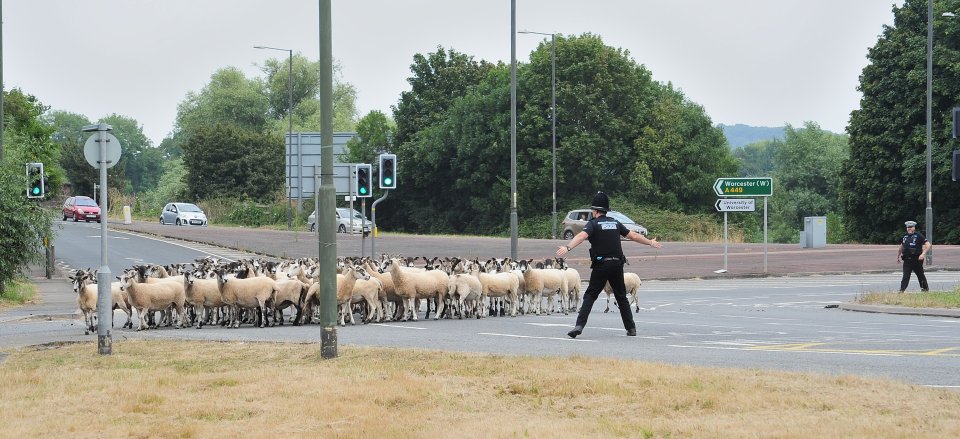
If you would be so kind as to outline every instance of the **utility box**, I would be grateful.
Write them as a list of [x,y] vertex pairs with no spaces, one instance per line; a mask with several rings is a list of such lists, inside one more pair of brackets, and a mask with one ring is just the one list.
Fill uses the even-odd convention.
[[816,217],[804,217],[804,229],[800,235],[800,242],[801,248],[826,248],[826,230],[827,218],[824,216]]

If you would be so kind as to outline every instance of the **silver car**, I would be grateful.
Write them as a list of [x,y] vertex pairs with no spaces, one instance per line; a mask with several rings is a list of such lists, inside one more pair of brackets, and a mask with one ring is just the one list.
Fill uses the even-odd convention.
[[184,225],[203,226],[207,226],[208,222],[205,213],[196,205],[189,203],[184,203],[174,202],[172,203],[167,203],[161,213],[159,220],[160,224],[174,224],[178,226]]
[[[367,236],[371,231],[372,223],[357,210],[352,210],[353,225],[352,229],[353,233],[362,233]],[[351,226],[351,209],[347,208],[336,208],[336,225],[338,233],[347,233]],[[308,228],[311,232],[316,231],[316,210],[314,210],[308,218],[307,222]]]
[[[570,240],[583,229],[587,222],[591,217],[591,209],[579,209],[568,212],[561,225],[563,231],[562,234],[563,239]],[[621,223],[628,229],[636,232],[642,235],[646,236],[648,232],[646,228],[640,225],[622,213],[615,211],[608,211],[607,216],[615,219]]]

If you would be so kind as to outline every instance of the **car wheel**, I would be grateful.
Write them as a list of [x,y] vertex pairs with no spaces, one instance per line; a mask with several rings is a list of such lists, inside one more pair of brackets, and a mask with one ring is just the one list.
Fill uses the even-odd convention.
[[98,219],[97,222],[100,223],[101,223],[102,220]]
[[165,224],[163,220],[162,215],[159,219],[159,223],[160,225],[164,225]]
[[563,236],[565,240],[569,240],[573,238],[574,235],[572,231],[570,230],[565,230]]
[[316,231],[316,224],[314,223],[312,224],[310,224],[309,229],[310,232],[312,232]]
[[338,233],[346,233],[346,229],[345,225],[341,224],[338,228]]
[[62,214],[62,219],[63,221],[67,221],[68,217],[64,214],[63,216]]
[[177,218],[175,223],[177,227],[178,226],[181,226],[181,220],[178,218]]
[[73,218],[74,222],[78,222],[79,220],[79,219],[75,214]]

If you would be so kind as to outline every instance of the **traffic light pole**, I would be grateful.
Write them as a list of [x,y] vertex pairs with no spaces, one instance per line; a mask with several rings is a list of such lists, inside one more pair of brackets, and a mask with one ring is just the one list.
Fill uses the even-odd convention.
[[376,217],[376,209],[377,205],[388,197],[390,190],[384,190],[384,195],[373,202],[371,208],[372,232],[371,241],[371,258],[376,258],[375,244],[378,234],[377,224]]

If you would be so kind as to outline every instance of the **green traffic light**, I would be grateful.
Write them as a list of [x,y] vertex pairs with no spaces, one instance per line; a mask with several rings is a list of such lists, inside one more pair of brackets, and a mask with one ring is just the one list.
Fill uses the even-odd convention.
[[388,177],[387,176],[384,180],[384,185],[390,186],[391,184],[392,186],[392,178]]
[[367,189],[365,187],[361,187],[359,190],[360,194],[365,195],[367,193]]
[[39,195],[41,191],[39,187],[35,186],[32,189],[32,194],[35,195]]

